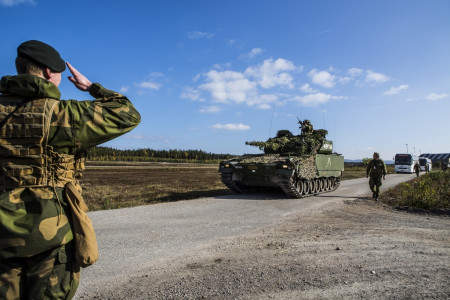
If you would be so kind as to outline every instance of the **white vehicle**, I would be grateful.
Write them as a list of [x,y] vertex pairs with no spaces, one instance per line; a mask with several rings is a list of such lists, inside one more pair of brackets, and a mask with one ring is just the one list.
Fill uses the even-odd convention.
[[415,163],[419,163],[419,157],[415,155],[411,154],[403,153],[398,153],[400,154],[396,154],[394,160],[395,160],[394,165],[394,171],[398,173],[414,173],[414,167]]
[[427,171],[427,167],[428,167],[428,171],[431,171],[432,167],[432,163],[431,159],[423,157],[419,157],[420,169],[422,171]]

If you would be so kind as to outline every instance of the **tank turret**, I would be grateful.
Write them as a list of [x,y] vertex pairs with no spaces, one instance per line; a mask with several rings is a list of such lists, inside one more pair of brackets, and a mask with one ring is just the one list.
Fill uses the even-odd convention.
[[246,142],[247,145],[258,147],[266,154],[276,154],[289,153],[299,155],[312,155],[317,154],[324,142],[328,132],[324,129],[314,130],[309,120],[304,120],[303,122],[299,120],[301,135],[294,135],[288,130],[279,130],[275,138],[270,138],[265,142],[256,141]]

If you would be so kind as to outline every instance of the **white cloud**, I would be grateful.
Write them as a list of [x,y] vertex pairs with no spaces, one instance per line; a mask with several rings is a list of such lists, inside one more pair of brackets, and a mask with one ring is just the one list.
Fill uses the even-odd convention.
[[264,52],[264,49],[260,48],[253,48],[249,53],[243,54],[239,56],[240,59],[247,60],[252,59],[258,55]]
[[272,88],[276,86],[286,86],[289,88],[293,88],[293,83],[292,85],[293,77],[287,71],[293,71],[297,69],[293,63],[287,60],[280,58],[274,61],[272,58],[265,60],[262,65],[255,67],[248,67],[246,71],[245,70],[245,75],[256,78],[260,86],[265,89]]
[[17,5],[24,4],[37,5],[37,2],[33,0],[0,0],[0,5],[6,7],[11,7]]
[[316,94],[311,94],[303,96],[298,96],[293,99],[297,101],[303,105],[308,106],[316,106],[320,104],[323,104],[331,100],[339,100],[345,98],[341,96],[334,96],[329,94],[321,93],[314,93]]
[[312,69],[308,74],[312,81],[314,83],[323,87],[330,88],[334,87],[336,83],[336,76],[332,75],[327,71],[320,71],[317,69]]
[[161,84],[152,82],[153,81],[146,81],[136,84],[139,87],[144,89],[155,90],[159,90],[161,86]]
[[383,94],[389,95],[393,95],[398,94],[403,90],[405,90],[409,88],[409,85],[405,84],[403,85],[401,85],[397,87],[392,87],[387,91]]
[[198,31],[191,31],[187,33],[189,39],[200,39],[205,38],[209,39],[211,38],[215,35],[214,33],[210,33]]
[[218,70],[228,69],[231,68],[231,63],[229,62],[222,64],[213,64],[212,68]]
[[210,106],[206,107],[205,107],[199,110],[201,111],[198,112],[203,113],[216,113],[221,111],[220,107],[215,105]]
[[315,93],[318,91],[314,89],[307,83],[306,83],[299,89],[302,91],[308,93]]
[[252,58],[259,54],[261,54],[264,50],[260,48],[254,48],[249,52],[251,53],[248,53],[249,58]]
[[[244,104],[250,107],[261,109],[269,109],[275,106],[285,105],[293,101],[305,106],[315,106],[333,101],[348,98],[344,96],[335,96],[331,94],[320,92],[320,87],[331,88],[354,81],[357,86],[372,85],[390,80],[388,76],[373,71],[356,68],[347,69],[341,77],[338,69],[332,68],[325,70],[313,69],[302,78],[298,77],[303,68],[303,66],[295,66],[293,62],[280,58],[276,59],[270,58],[257,65],[250,65],[242,72],[230,70],[230,65],[225,68],[217,64],[211,70],[195,77],[196,87],[186,87],[180,97],[193,100],[209,102],[199,109],[202,114],[221,111],[221,104],[231,104],[240,105]],[[385,93],[392,94],[407,89],[409,85],[401,85],[393,88]],[[295,82],[304,82],[305,76],[312,82],[303,84],[294,90]],[[300,90],[304,95],[297,95]],[[255,50],[254,53],[260,52]]]
[[243,123],[229,123],[225,124],[216,124],[212,126],[215,129],[223,130],[238,131],[242,131],[249,130],[250,128],[250,126],[242,124]]
[[437,94],[433,93],[426,97],[426,99],[430,101],[435,101],[446,98],[449,96],[447,93]]
[[367,70],[366,73],[366,82],[369,83],[377,84],[378,83],[383,83],[389,81],[390,79],[389,77],[383,74],[374,72],[370,70]]
[[194,88],[190,87],[185,87],[182,92],[181,94],[181,98],[188,99],[195,101],[205,102],[205,99],[201,97],[201,95],[200,91]]
[[259,109],[266,110],[271,109],[272,107],[270,104],[266,103],[260,103],[258,106]]
[[348,70],[347,73],[348,74],[351,76],[353,76],[353,77],[361,75],[363,72],[363,70],[358,68],[352,68]]
[[221,72],[214,70],[212,70],[205,74],[207,83],[200,85],[199,88],[206,91],[210,92],[215,102],[226,103],[230,101],[237,103],[245,102],[248,97],[250,93],[254,92],[256,84],[248,80],[242,73],[233,71],[225,71]]
[[122,93],[124,93],[128,92],[129,88],[128,86],[123,86],[118,90]]
[[272,107],[271,104],[277,102],[279,98],[275,95],[271,94],[258,94],[252,98],[248,98],[246,102],[248,106],[254,106],[260,109],[269,109]]

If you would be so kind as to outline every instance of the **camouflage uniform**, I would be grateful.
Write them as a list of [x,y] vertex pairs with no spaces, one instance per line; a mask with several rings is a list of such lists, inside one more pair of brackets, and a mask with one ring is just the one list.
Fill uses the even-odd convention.
[[367,167],[366,172],[367,175],[370,175],[369,184],[370,188],[373,193],[373,198],[379,199],[378,198],[378,196],[380,191],[380,187],[382,184],[382,177],[386,175],[387,173],[387,169],[385,164],[383,160],[379,158],[377,160],[373,159],[370,161]]
[[[13,76],[6,76],[1,79],[0,86],[0,164],[0,299],[46,299],[50,298],[63,299],[71,299],[74,295],[80,279],[80,266],[74,261],[74,251],[71,214],[64,191],[64,185],[70,181],[79,187],[77,179],[81,176],[80,172],[84,169],[85,150],[96,145],[103,143],[130,131],[140,123],[140,116],[129,100],[124,96],[106,89],[95,83],[89,89],[90,94],[96,99],[92,101],[60,100],[60,92],[56,85],[40,77],[28,74]],[[43,145],[39,147],[29,147],[30,144]]]
[[414,172],[415,172],[417,177],[419,177],[420,170],[420,166],[419,163],[415,163],[414,168]]
[[303,122],[299,121],[303,136],[304,135],[313,133],[313,127],[309,120],[304,120]]

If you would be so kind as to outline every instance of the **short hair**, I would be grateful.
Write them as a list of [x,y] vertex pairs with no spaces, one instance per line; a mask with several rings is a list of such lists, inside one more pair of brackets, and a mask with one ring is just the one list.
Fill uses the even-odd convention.
[[45,67],[41,64],[30,59],[26,57],[20,56],[18,56],[15,61],[15,63],[16,69],[18,74],[25,74],[29,73],[34,74],[41,75],[44,73]]
[[378,158],[380,158],[380,154],[378,152],[374,152],[374,155]]

